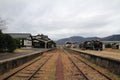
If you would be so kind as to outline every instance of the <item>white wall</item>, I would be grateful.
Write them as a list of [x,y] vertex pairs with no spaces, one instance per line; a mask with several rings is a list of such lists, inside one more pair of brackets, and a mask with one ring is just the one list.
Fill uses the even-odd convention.
[[32,47],[32,41],[26,40],[24,40],[24,46],[27,46]]

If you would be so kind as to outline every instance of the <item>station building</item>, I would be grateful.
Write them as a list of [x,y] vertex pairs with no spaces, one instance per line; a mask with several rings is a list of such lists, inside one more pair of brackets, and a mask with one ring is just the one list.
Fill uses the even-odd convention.
[[42,35],[39,34],[35,36],[32,36],[33,43],[33,47],[38,48],[51,48],[56,47],[56,43],[52,40],[50,38],[49,39],[47,35],[40,34]]
[[7,34],[14,38],[19,40],[20,42],[20,47],[32,47],[32,35],[29,33],[5,33]]
[[52,40],[46,35],[41,34],[40,36],[40,34],[33,36],[29,33],[5,33],[8,34],[12,37],[16,39],[20,40],[20,47],[27,47],[40,48],[51,48],[56,47],[56,43]]

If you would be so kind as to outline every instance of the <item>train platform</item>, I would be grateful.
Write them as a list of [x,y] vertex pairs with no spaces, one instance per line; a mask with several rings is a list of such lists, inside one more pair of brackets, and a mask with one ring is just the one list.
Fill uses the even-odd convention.
[[47,49],[33,48],[21,48],[23,49],[18,49],[13,53],[0,53],[0,75],[4,73],[9,71],[10,70],[15,68],[29,61],[30,61],[35,58],[42,55],[43,53],[49,51],[53,49]]
[[120,61],[120,50],[108,49],[106,49],[102,51],[88,50],[82,50],[78,48],[72,48],[72,50],[78,51],[89,54],[102,57],[105,58],[112,59],[113,60]]
[[106,49],[102,51],[87,50],[75,49],[76,48],[72,49],[69,50],[71,50],[78,53],[83,57],[92,62],[98,65],[107,69],[113,73],[118,74],[116,75],[120,75],[120,50],[108,49]]
[[5,61],[5,60],[18,57],[32,54],[38,52],[43,52],[49,49],[45,49],[41,48],[40,49],[30,48],[21,48],[23,49],[18,49],[13,53],[0,53],[0,62]]

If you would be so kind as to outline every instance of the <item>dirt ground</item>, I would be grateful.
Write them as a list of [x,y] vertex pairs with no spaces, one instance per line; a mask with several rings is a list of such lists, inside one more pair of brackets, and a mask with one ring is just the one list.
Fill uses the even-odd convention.
[[114,49],[109,48],[102,51],[90,50],[82,50],[79,48],[73,48],[71,49],[75,50],[87,53],[92,54],[103,57],[110,58],[116,60],[120,60],[120,50]]
[[120,53],[120,50],[119,49],[115,49],[107,48],[103,51],[113,52],[118,53]]

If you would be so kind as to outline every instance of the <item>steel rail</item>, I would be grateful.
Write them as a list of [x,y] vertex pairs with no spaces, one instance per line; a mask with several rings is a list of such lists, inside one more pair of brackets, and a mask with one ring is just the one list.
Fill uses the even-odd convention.
[[30,76],[29,77],[27,80],[31,80],[38,71],[44,66],[53,55],[51,55],[43,64],[39,66],[37,70]]
[[29,64],[18,70],[11,74],[2,80],[7,80],[11,77],[18,73],[27,67],[33,64],[37,61],[43,58],[44,56],[37,59]]
[[99,73],[100,74],[109,80],[113,80],[112,79],[98,70],[93,67],[82,60],[75,56],[74,57],[82,62],[86,65],[88,66]]
[[[68,58],[77,69],[82,75],[86,80],[89,80],[87,77],[77,65],[68,54],[65,55],[68,55]],[[68,53],[66,52],[64,51],[64,53]]]
[[72,59],[68,56],[69,59],[77,69],[83,76],[86,80],[89,80],[87,77],[76,64]]
[[[112,79],[103,73],[96,69],[90,65],[86,63],[86,62],[75,56],[74,57],[83,63],[91,68],[96,71],[101,75],[105,77],[106,79],[111,80],[112,80]],[[69,51],[69,53],[71,53],[74,54],[72,53],[76,53],[78,52],[74,52],[72,49],[72,52]],[[78,55],[80,56],[79,53]],[[67,52],[68,52],[68,51],[67,51]]]

